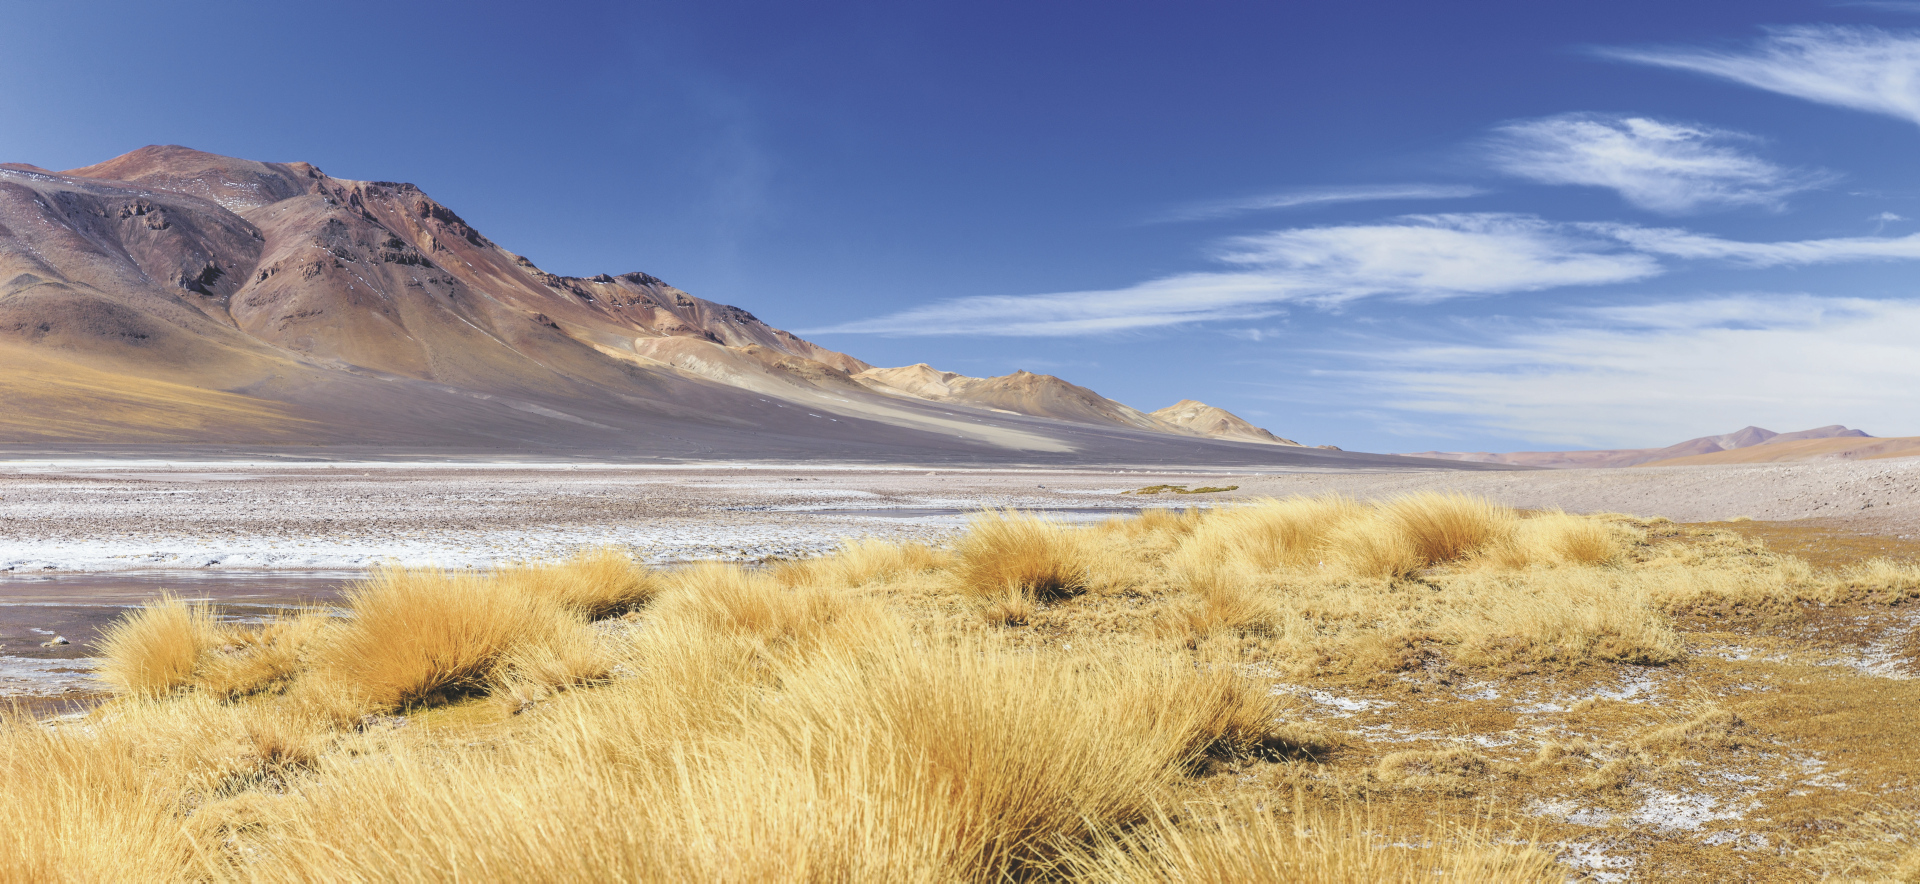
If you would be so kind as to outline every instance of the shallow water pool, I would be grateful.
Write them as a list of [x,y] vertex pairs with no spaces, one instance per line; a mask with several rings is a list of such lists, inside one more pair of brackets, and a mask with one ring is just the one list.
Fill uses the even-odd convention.
[[[0,705],[19,701],[34,711],[96,700],[104,686],[93,676],[100,633],[119,616],[164,594],[212,603],[223,619],[239,622],[259,621],[285,611],[336,604],[346,585],[364,574],[362,572],[148,572],[64,573],[0,577]],[[57,637],[68,643],[47,645]]]

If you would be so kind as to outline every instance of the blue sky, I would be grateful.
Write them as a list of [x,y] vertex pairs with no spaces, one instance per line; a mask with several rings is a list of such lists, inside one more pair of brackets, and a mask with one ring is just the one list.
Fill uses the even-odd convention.
[[0,160],[79,167],[154,142],[260,159],[312,161],[337,177],[415,181],[504,245],[566,275],[643,270],[883,366],[919,362],[978,376],[1025,369],[1055,373],[1143,409],[1197,397],[1301,441],[1384,451],[1651,446],[1755,424],[1782,431],[1840,422],[1880,435],[1920,435],[1920,16],[1920,2],[1256,3],[412,3],[238,4],[7,0],[0,8]]

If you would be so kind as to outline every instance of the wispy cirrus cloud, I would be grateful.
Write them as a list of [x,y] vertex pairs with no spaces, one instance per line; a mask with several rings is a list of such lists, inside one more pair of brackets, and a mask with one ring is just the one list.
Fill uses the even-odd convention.
[[1741,49],[1730,50],[1688,47],[1614,47],[1595,50],[1601,56],[1623,61],[1695,72],[1815,102],[1886,115],[1920,124],[1920,33],[1867,27],[1822,25],[1771,28],[1765,37]]
[[1337,187],[1306,188],[1248,197],[1190,204],[1153,220],[1160,222],[1207,220],[1234,216],[1250,212],[1368,201],[1456,199],[1482,195],[1488,192],[1481,187],[1463,185],[1409,184],[1359,185]]
[[1853,237],[1766,243],[1735,241],[1675,228],[1649,228],[1624,225],[1582,225],[1589,229],[1611,236],[1640,252],[1691,260],[1724,260],[1751,267],[1804,266],[1877,260],[1920,260],[1920,234],[1897,237]]
[[1425,300],[1632,281],[1657,275],[1661,269],[1654,259],[1626,252],[1575,227],[1523,215],[1478,213],[1408,216],[1393,223],[1292,229],[1229,239],[1215,258],[1287,281],[1312,294],[1302,299],[1325,306],[1388,293]]
[[1222,320],[1246,321],[1280,314],[1289,304],[1331,308],[1373,297],[1419,302],[1641,281],[1669,272],[1668,261],[1715,261],[1749,267],[1801,266],[1854,261],[1920,259],[1920,235],[1889,238],[1867,237],[1760,243],[1729,240],[1676,228],[1651,228],[1620,224],[1556,223],[1525,215],[1474,213],[1406,216],[1384,223],[1295,228],[1225,240],[1212,255],[1223,269],[1166,276],[1123,288],[1028,295],[977,296],[938,302],[889,315],[804,331],[809,334],[855,333],[917,335],[1078,336]]
[[980,296],[939,302],[890,315],[807,331],[812,334],[865,333],[904,335],[979,334],[1017,336],[1082,335],[1225,319],[1244,320],[1272,316],[1291,303],[1329,307],[1368,297],[1393,296],[1422,300],[1634,281],[1661,273],[1657,259],[1626,250],[1614,238],[1528,216],[1484,213],[1411,216],[1380,224],[1299,228],[1228,239],[1212,256],[1228,269],[1169,276],[1118,289],[1017,296]]
[[1759,424],[1783,430],[1842,423],[1883,435],[1920,432],[1920,418],[1908,392],[1920,385],[1920,351],[1910,344],[1920,333],[1920,303],[1847,298],[1736,296],[1576,312],[1538,321],[1489,343],[1439,346],[1382,340],[1344,355],[1369,368],[1349,377],[1377,401],[1401,412],[1450,415],[1482,429],[1543,444],[1609,447],[1661,445],[1717,428]]
[[1684,214],[1712,208],[1746,205],[1779,208],[1787,195],[1820,184],[1832,177],[1789,170],[1748,153],[1744,148],[1758,139],[1734,131],[1628,116],[1570,114],[1515,122],[1498,127],[1488,145],[1489,161],[1502,172],[1541,183],[1610,188],[1637,207],[1668,214]]

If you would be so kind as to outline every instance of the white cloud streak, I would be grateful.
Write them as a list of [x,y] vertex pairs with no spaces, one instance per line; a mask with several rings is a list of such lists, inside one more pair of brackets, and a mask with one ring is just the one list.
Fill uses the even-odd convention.
[[1441,214],[1404,217],[1377,224],[1294,228],[1228,240],[1213,255],[1227,270],[1171,275],[1124,288],[1018,296],[977,296],[932,303],[895,314],[802,332],[809,334],[858,333],[905,335],[1069,336],[1098,334],[1220,320],[1244,321],[1277,315],[1293,304],[1332,308],[1363,299],[1384,297],[1413,302],[1642,281],[1666,273],[1669,261],[1713,261],[1754,268],[1881,260],[1920,260],[1920,234],[1903,237],[1862,237],[1764,243],[1729,240],[1676,228],[1651,228],[1617,224],[1556,224],[1532,216],[1500,214]]
[[1297,208],[1319,205],[1370,201],[1456,199],[1482,195],[1489,192],[1479,187],[1460,185],[1406,184],[1402,185],[1364,185],[1302,189],[1244,198],[1193,204],[1155,220],[1162,221],[1187,221],[1216,219],[1255,211]]
[[1686,214],[1709,208],[1748,205],[1779,209],[1785,196],[1820,183],[1823,178],[1792,171],[1746,153],[1741,145],[1756,140],[1743,133],[1643,118],[1589,114],[1572,114],[1510,123],[1497,128],[1488,148],[1493,166],[1514,176],[1546,184],[1606,187],[1617,191],[1626,201],[1647,210],[1669,214]]
[[1920,260],[1920,234],[1897,237],[1856,237],[1768,243],[1734,241],[1674,228],[1648,228],[1623,225],[1583,225],[1586,229],[1608,234],[1640,252],[1691,260],[1722,260],[1757,268],[1824,264],[1876,260]]
[[1407,412],[1458,416],[1485,429],[1547,445],[1622,447],[1662,445],[1713,430],[1755,424],[1786,431],[1841,422],[1880,435],[1920,433],[1920,410],[1909,392],[1920,387],[1920,302],[1806,297],[1777,298],[1733,297],[1587,312],[1568,321],[1544,323],[1487,346],[1405,346],[1386,343],[1347,355],[1380,368],[1359,373],[1358,380],[1389,407]]
[[1734,51],[1679,47],[1611,48],[1597,50],[1602,56],[1624,61],[1695,72],[1814,102],[1885,115],[1920,124],[1920,34],[1860,26],[1797,26],[1769,29],[1766,37],[1745,49]]
[[843,333],[1039,336],[1093,334],[1222,319],[1247,320],[1274,315],[1288,302],[1329,307],[1367,297],[1392,296],[1424,301],[1646,279],[1662,272],[1657,259],[1627,251],[1611,238],[1527,216],[1492,214],[1407,216],[1391,223],[1292,229],[1229,240],[1215,257],[1235,270],[1174,275],[1121,289],[1024,296],[978,296],[935,303],[888,316],[803,332],[810,334]]
[[1444,214],[1406,217],[1389,224],[1294,229],[1235,238],[1216,257],[1286,281],[1307,294],[1302,300],[1329,305],[1377,295],[1400,295],[1423,300],[1633,281],[1657,275],[1661,268],[1652,258],[1623,252],[1576,229],[1528,216],[1497,214]]

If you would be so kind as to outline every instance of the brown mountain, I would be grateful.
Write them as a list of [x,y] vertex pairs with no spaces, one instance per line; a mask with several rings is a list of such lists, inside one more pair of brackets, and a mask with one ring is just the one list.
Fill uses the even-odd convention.
[[1117,425],[1151,432],[1196,435],[1162,422],[1152,416],[1051,375],[1036,374],[1022,370],[1009,375],[990,378],[976,378],[940,371],[922,363],[898,368],[870,368],[852,376],[857,381],[877,391],[938,402],[959,402],[1004,412],[1041,416],[1083,423]]
[[1299,446],[1300,443],[1277,436],[1267,430],[1256,426],[1225,410],[1190,399],[1186,399],[1151,413],[1155,417],[1167,423],[1192,430],[1211,437],[1267,444]]
[[411,184],[336,179],[309,164],[256,162],[157,145],[90,167],[57,172],[20,164],[0,164],[0,442],[29,449],[140,445],[373,447],[378,451],[584,453],[604,456],[1267,463],[1405,463],[1390,456],[1300,452],[1198,436],[1052,377],[1022,373],[963,385],[965,393],[937,401],[877,389],[868,364],[768,325],[742,309],[699,299],[643,272],[578,278],[553,275],[501,247]]
[[1877,438],[1865,436],[1820,437],[1791,439],[1784,434],[1763,444],[1652,461],[1640,466],[1676,466],[1733,463],[1771,463],[1822,460],[1862,460],[1920,456],[1920,437]]
[[[1802,449],[1786,447],[1788,443],[1829,439],[1871,439],[1865,432],[1838,425],[1782,434],[1752,426],[1727,434],[1701,437],[1661,448],[1603,450],[1494,453],[1478,452],[1426,452],[1409,456],[1472,462],[1555,468],[1615,468],[1656,464],[1665,465],[1682,458],[1704,463],[1763,462],[1772,454],[1779,454],[1781,459],[1797,459],[1787,454]],[[1759,446],[1783,446],[1756,452]],[[1746,452],[1737,456],[1722,453],[1735,451]],[[1698,460],[1710,456],[1715,459]]]

